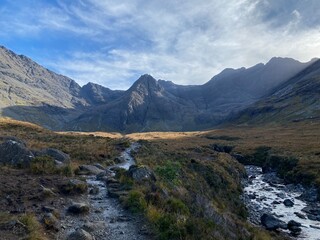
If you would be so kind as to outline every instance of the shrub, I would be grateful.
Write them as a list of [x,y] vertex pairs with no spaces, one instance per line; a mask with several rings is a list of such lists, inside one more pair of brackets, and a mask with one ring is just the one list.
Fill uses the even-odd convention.
[[24,239],[29,240],[42,240],[47,239],[43,237],[43,230],[39,222],[35,216],[34,214],[28,213],[23,215],[22,215],[19,220],[25,225],[28,232],[28,237]]
[[181,166],[176,162],[167,161],[163,166],[158,166],[155,170],[155,171],[160,177],[168,182],[174,182],[177,178],[179,174],[179,170]]
[[144,197],[144,194],[137,190],[131,190],[128,195],[124,200],[124,206],[130,210],[131,211],[135,213],[141,212],[145,211],[147,207],[147,203]]
[[35,174],[52,174],[57,172],[57,168],[56,168],[54,159],[48,156],[38,156],[40,157],[36,157],[31,161],[30,166],[31,172]]
[[189,214],[189,210],[187,206],[179,199],[173,198],[171,198],[167,200],[166,205],[166,210],[170,213],[176,213],[188,215]]

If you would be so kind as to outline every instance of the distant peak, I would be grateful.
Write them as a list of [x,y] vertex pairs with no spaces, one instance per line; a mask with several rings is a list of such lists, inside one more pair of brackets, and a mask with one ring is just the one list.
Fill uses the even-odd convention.
[[144,74],[143,76],[142,74],[136,82],[138,84],[148,84],[155,85],[157,84],[157,80],[150,75],[148,74]]

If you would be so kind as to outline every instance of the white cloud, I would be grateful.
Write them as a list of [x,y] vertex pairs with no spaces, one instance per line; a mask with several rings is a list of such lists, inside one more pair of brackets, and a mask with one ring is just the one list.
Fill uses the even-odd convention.
[[[296,1],[292,8],[281,5],[278,1],[242,0],[230,0],[226,1],[188,0],[182,1],[164,0],[160,1],[126,0],[121,1],[105,0],[81,0],[67,4],[63,1],[59,1],[59,7],[45,6],[36,22],[34,31],[40,32],[49,29],[56,31],[70,32],[99,47],[93,50],[89,48],[78,49],[68,53],[68,57],[62,56],[51,59],[44,59],[45,64],[62,73],[74,78],[83,84],[89,81],[96,82],[111,88],[128,88],[140,74],[149,73],[155,77],[173,81],[179,84],[201,84],[207,81],[215,74],[227,67],[235,67],[250,66],[260,62],[265,62],[274,56],[292,57],[304,61],[320,55],[319,25],[306,26],[308,22],[308,13],[319,3],[313,2],[312,9]],[[33,31],[25,26],[26,32]],[[292,10],[288,12],[282,12],[287,8]],[[30,24],[25,20],[26,25]]]

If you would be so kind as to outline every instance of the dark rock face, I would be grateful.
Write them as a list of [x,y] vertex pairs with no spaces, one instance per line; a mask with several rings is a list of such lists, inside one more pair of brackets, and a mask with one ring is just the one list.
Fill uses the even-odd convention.
[[128,175],[134,179],[134,180],[138,182],[147,181],[151,180],[152,181],[156,181],[155,175],[154,175],[153,171],[149,168],[145,166],[137,167],[139,166],[134,165],[130,167],[128,171]]
[[276,230],[280,228],[285,229],[287,229],[287,224],[284,222],[280,220],[269,214],[263,214],[261,217],[261,224],[268,230]]
[[70,162],[70,156],[67,154],[57,149],[49,148],[47,148],[40,151],[41,152],[36,152],[35,155],[38,156],[49,156],[53,158],[55,160],[64,164],[69,164]]
[[1,144],[0,145],[0,163],[8,165],[25,167],[29,165],[31,161],[34,157],[34,155],[26,146],[23,142],[19,141],[20,142],[13,140],[7,140],[7,141]]

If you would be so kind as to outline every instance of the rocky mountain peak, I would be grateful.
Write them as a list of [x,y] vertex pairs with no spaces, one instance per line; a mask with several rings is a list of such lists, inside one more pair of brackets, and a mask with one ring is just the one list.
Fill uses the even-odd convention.
[[128,91],[131,93],[134,92],[139,94],[140,95],[149,95],[152,93],[156,92],[160,92],[164,90],[162,86],[158,83],[159,82],[150,75],[146,74],[144,74],[138,79]]

